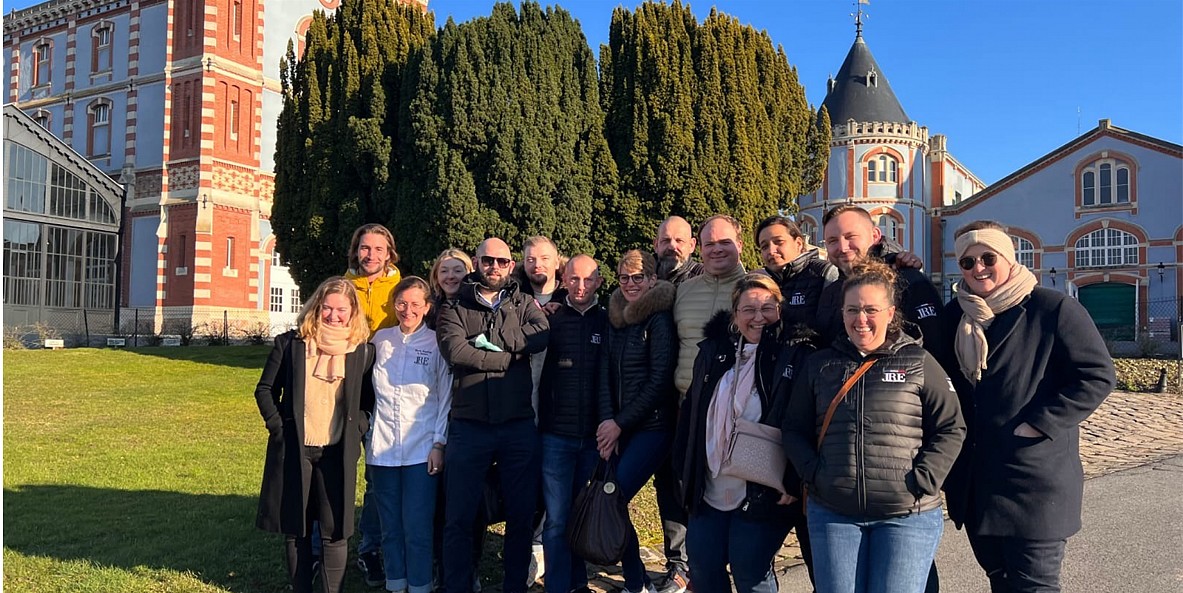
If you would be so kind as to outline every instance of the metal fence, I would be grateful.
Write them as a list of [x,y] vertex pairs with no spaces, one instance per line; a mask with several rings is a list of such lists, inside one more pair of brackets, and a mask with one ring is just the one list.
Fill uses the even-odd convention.
[[1180,348],[1180,338],[1183,307],[1183,298],[1176,299],[1169,298],[1136,302],[1136,323],[1117,325],[1112,324],[1099,326],[1098,329],[1109,345],[1110,351],[1116,355],[1130,356],[1183,358],[1183,352]]
[[42,348],[46,339],[61,339],[67,347],[119,345],[130,347],[249,344],[266,344],[271,337],[292,328],[292,316],[286,314],[282,320],[272,318],[267,311],[233,310],[224,309],[191,311],[147,308],[121,309],[118,322],[113,311],[75,311],[45,314],[39,322],[23,325],[5,326],[5,347],[23,346],[29,348]]

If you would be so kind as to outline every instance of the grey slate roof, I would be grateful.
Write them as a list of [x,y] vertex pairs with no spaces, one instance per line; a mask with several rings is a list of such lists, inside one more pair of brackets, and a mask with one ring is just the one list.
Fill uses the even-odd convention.
[[[834,80],[836,84],[828,93],[822,105],[827,108],[832,125],[842,124],[851,119],[857,122],[891,122],[906,123],[910,121],[889,85],[886,77],[878,66],[863,38],[859,34]],[[868,73],[875,74],[868,78]]]

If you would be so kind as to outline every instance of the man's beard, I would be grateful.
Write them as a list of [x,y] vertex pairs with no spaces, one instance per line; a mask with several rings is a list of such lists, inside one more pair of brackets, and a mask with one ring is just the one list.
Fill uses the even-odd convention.
[[667,251],[661,255],[657,263],[657,274],[659,278],[666,278],[681,267],[685,262],[685,260],[680,259],[674,251]]
[[490,291],[500,291],[505,287],[509,280],[508,276],[503,276],[497,280],[493,280],[483,273],[480,273],[480,283],[483,288]]

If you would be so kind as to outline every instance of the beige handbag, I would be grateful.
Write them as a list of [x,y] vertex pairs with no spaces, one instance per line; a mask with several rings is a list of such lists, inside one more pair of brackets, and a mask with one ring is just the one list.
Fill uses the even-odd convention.
[[[720,467],[720,474],[763,485],[784,493],[783,482],[787,461],[783,448],[781,432],[779,428],[740,418],[735,410],[736,382],[732,382],[732,396],[732,428],[729,438],[728,446]],[[736,370],[743,364],[742,358],[737,357]]]

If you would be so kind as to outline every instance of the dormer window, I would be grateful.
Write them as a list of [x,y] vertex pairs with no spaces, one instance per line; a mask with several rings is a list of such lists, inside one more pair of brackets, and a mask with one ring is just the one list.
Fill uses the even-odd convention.
[[1123,160],[1109,157],[1096,160],[1084,166],[1080,171],[1079,183],[1080,191],[1080,205],[1086,207],[1102,207],[1127,205],[1135,200],[1131,175],[1132,166]]
[[867,72],[866,77],[866,82],[867,86],[872,87],[877,87],[877,75],[876,71],[872,69]]

